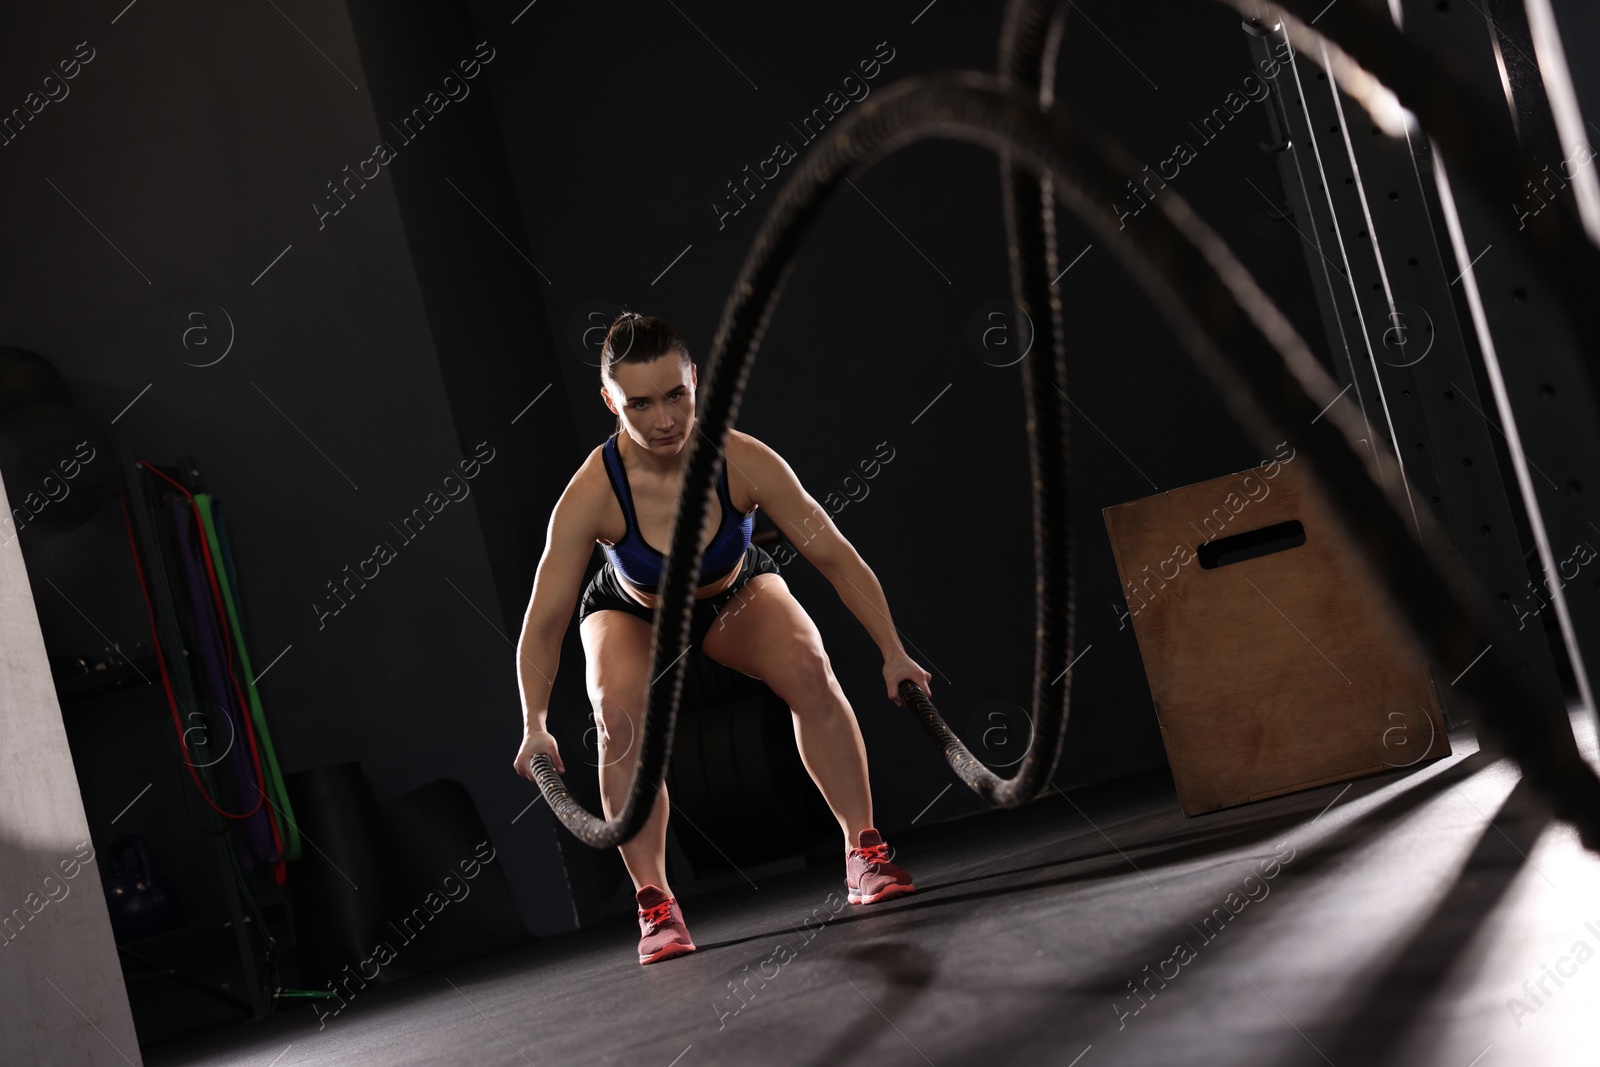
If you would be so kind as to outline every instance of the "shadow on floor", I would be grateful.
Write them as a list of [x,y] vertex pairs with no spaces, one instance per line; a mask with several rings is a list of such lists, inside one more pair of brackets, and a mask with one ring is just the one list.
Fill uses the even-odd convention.
[[[1202,836],[1174,834],[1143,842],[1135,839],[1118,846],[1027,865],[994,870],[978,876],[919,886],[919,894],[874,907],[874,911],[855,910],[830,920],[830,925],[870,920],[885,911],[932,911],[958,909],[970,903],[1053,887],[1065,887],[1096,881],[1125,870],[1130,861],[1159,884],[1158,874],[1168,866],[1235,851],[1275,840],[1304,821],[1305,811],[1265,810]],[[1346,848],[1400,821],[1437,795],[1495,762],[1495,757],[1476,752],[1405,789],[1297,859],[1297,869],[1316,870],[1320,858],[1337,857]],[[783,930],[762,930],[736,938],[701,943],[702,951],[783,936]],[[1129,958],[1147,959],[1150,951],[1166,951],[1173,943],[1169,931],[1129,952]],[[1082,865],[1080,869],[1053,877],[1019,880],[1020,875]],[[957,892],[932,892],[977,882],[994,882],[993,887]],[[1374,779],[1358,797],[1393,784],[1389,779]],[[1114,973],[1126,963],[1124,959],[1107,964],[1107,970]],[[1337,795],[1336,787],[1323,787],[1320,794]],[[1170,845],[1150,853],[1151,846]]]
[[[1110,1024],[1116,1016],[1109,1008],[1120,998],[1127,997],[1134,1006],[1127,979],[1150,960],[1166,957],[1178,942],[1194,940],[1195,928],[1185,920],[1156,927],[1066,980],[1032,988],[1041,1007],[1006,1020],[1005,1028],[1013,1047],[1025,1047],[1049,1034],[1066,1030],[1086,1034],[1085,1040],[1101,1040],[1099,1035],[1117,1032]],[[1315,844],[1299,850],[1293,861],[1298,880],[1274,890],[1291,896],[1316,889],[1318,873],[1329,871],[1348,851],[1402,821],[1437,796],[1498,761],[1498,757],[1480,751],[1417,781]],[[1196,844],[1180,844],[1149,855],[1137,840],[1121,846],[1124,852],[1137,853],[1139,867],[1158,879],[1163,865],[1281,838],[1284,831],[1304,823],[1305,809],[1292,812],[1267,812],[1249,818],[1243,825]],[[1116,869],[1108,863],[1104,868],[977,892],[942,895],[937,899],[907,901],[899,907],[935,909],[965,901],[1093,880]],[[980,1036],[965,1047],[946,1047],[942,1061],[982,1063],[993,1040]],[[1208,959],[1231,956],[1241,941],[1220,941],[1204,950]],[[1106,996],[1102,1007],[1066,1009],[1061,1005],[1094,993]],[[1374,1062],[1358,1056],[1332,1059],[1339,1065]],[[1378,778],[1366,792],[1370,793],[1393,783]],[[1317,796],[1338,795],[1335,787],[1324,787]],[[1468,922],[1481,918],[1483,911],[1467,911]],[[1461,906],[1447,901],[1442,907]]]
[[1515,787],[1485,828],[1449,890],[1383,972],[1373,977],[1353,1007],[1332,1028],[1331,1040],[1317,1043],[1333,1062],[1388,1067],[1395,1064],[1410,1032],[1446,981],[1483,921],[1491,915],[1529,861],[1527,855],[1550,820],[1550,813],[1524,778]]

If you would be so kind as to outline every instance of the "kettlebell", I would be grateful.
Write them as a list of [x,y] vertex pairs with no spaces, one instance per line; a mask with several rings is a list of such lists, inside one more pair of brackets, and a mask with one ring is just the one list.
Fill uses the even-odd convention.
[[126,943],[174,929],[178,925],[180,916],[176,892],[172,885],[156,871],[148,842],[139,835],[127,835],[116,839],[110,845],[108,862],[109,876],[105,889],[106,901],[115,938],[118,943]]

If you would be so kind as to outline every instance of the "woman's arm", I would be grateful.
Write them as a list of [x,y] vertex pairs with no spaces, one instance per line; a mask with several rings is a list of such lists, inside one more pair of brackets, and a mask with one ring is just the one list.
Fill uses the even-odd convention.
[[[898,692],[901,680],[910,680],[931,699],[931,676],[908,656],[893,625],[881,586],[874,573],[851,545],[835,528],[835,534],[841,547],[837,555],[827,566],[816,564],[835,587],[844,602],[862,623],[879,647],[884,659],[883,674],[888,698],[897,705],[904,706]],[[801,552],[815,563],[812,555],[802,547]]]
[[801,554],[829,579],[843,601],[871,636],[885,660],[884,674],[890,700],[899,705],[898,682],[908,678],[929,694],[930,675],[907,656],[877,577],[850,542],[841,533],[829,515],[805,489],[786,461],[768,446],[743,433],[729,451],[738,455],[728,461],[732,476],[743,476],[754,502],[760,505]]
[[584,494],[581,467],[554,507],[548,524],[546,545],[538,565],[529,604],[517,646],[517,673],[524,720],[524,734],[515,763],[518,773],[533,780],[527,761],[536,753],[549,754],[558,772],[565,772],[555,741],[546,728],[549,702],[563,642],[580,590],[584,568],[594,548],[593,513]]

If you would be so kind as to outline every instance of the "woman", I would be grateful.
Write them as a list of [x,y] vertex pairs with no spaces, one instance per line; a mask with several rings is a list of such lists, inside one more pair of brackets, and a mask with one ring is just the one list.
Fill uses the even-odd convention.
[[[660,319],[628,312],[611,323],[601,354],[601,397],[618,418],[617,432],[588,456],[553,509],[517,653],[526,731],[516,758],[516,771],[532,781],[531,757],[543,753],[565,774],[556,741],[546,729],[548,702],[564,633],[575,603],[587,662],[587,688],[599,730],[602,809],[609,819],[625,805],[636,761],[633,747],[648,694],[651,632],[664,556],[652,546],[668,544],[691,434],[700,433],[695,407],[696,370],[682,336]],[[789,591],[767,551],[749,542],[756,507],[762,507],[810,561],[827,576],[882,650],[888,698],[899,705],[898,686],[908,678],[929,694],[930,675],[905,655],[876,577],[775,452],[748,434],[730,430],[717,490],[721,506],[710,515],[700,540],[703,554],[690,643],[717,662],[762,681],[791,708],[801,758],[834,813],[844,837],[847,886],[851,903],[870,903],[915,890],[909,875],[889,860],[888,847],[873,826],[865,750],[855,715],[831,670],[817,627]],[[619,851],[637,889],[641,965],[695,950],[663,869],[668,806],[665,785],[648,821]],[[579,584],[596,542],[608,559],[579,597]]]

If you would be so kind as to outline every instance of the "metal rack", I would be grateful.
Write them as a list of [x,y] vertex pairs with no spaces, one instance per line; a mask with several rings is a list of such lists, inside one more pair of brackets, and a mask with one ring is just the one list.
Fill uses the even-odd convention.
[[[1529,251],[1506,239],[1482,202],[1455,194],[1430,139],[1412,124],[1405,138],[1388,137],[1306,57],[1290,54],[1272,85],[1273,144],[1288,203],[1282,221],[1298,230],[1317,291],[1334,372],[1360,406],[1370,434],[1387,442],[1402,463],[1391,475],[1403,480],[1414,510],[1429,509],[1451,535],[1453,564],[1469,568],[1512,616],[1516,658],[1534,687],[1559,680],[1570,699],[1593,708],[1589,678],[1600,669],[1600,597],[1595,596],[1597,564],[1576,596],[1565,589],[1577,545],[1600,545],[1600,532],[1580,509],[1586,472],[1600,472],[1600,436],[1578,349],[1528,265]],[[1538,67],[1522,4],[1500,1],[1481,8],[1402,3],[1397,21],[1404,28],[1426,19],[1425,31],[1447,41],[1483,89],[1506,97],[1523,150],[1542,157],[1556,141],[1546,84],[1567,78],[1559,63]],[[1257,62],[1289,52],[1281,27],[1244,21]],[[1463,721],[1448,679],[1438,679],[1452,724]],[[1502,80],[1508,61],[1518,69]]]

